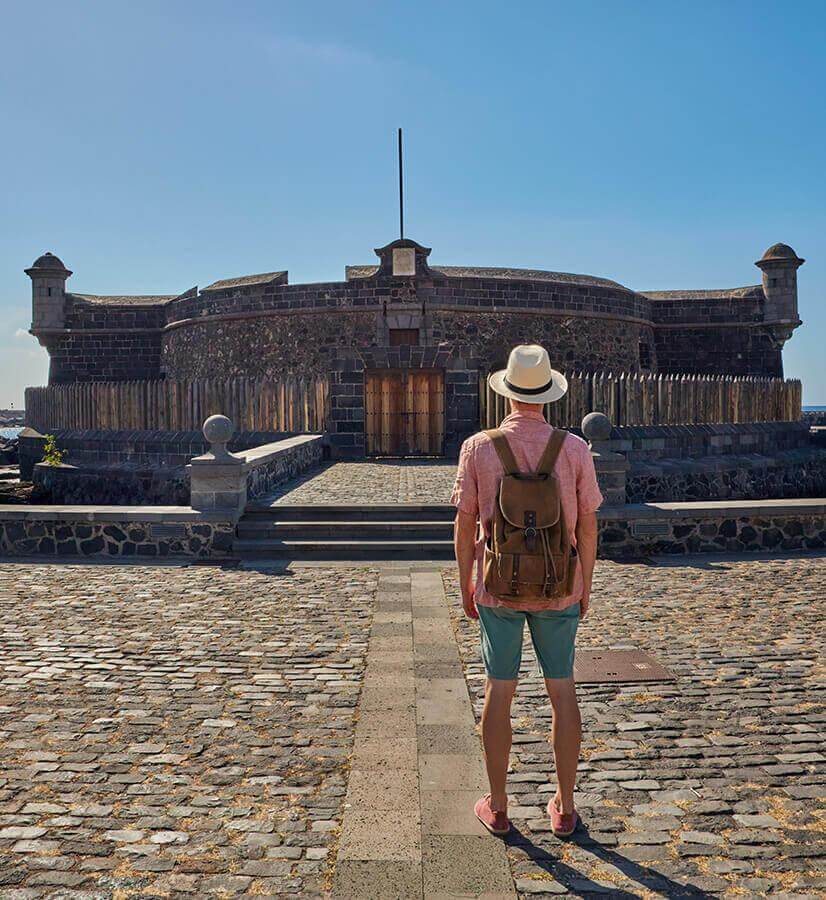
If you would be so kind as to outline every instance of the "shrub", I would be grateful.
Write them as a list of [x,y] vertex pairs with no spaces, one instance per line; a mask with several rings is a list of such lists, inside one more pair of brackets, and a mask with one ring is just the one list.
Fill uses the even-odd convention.
[[43,461],[52,466],[58,466],[62,464],[65,451],[61,451],[57,446],[55,436],[51,434],[45,434],[46,441],[44,451]]

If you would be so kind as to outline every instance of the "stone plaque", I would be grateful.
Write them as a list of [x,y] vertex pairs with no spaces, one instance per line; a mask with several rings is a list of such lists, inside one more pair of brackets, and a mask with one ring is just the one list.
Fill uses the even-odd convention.
[[656,536],[665,537],[669,536],[670,532],[669,524],[666,522],[633,522],[631,528],[632,536]]
[[393,276],[415,276],[416,272],[415,259],[415,252],[414,248],[397,248],[392,251]]

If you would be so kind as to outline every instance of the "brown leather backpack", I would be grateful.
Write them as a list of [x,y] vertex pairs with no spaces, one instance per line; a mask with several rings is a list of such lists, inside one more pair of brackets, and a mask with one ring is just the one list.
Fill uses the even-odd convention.
[[554,473],[554,466],[568,432],[555,428],[534,474],[525,474],[520,472],[511,448],[504,433],[497,428],[483,432],[492,440],[504,469],[504,475],[499,487],[490,536],[486,541],[483,566],[484,585],[488,592],[504,602],[561,598],[572,593],[577,561],[563,513],[559,481]]

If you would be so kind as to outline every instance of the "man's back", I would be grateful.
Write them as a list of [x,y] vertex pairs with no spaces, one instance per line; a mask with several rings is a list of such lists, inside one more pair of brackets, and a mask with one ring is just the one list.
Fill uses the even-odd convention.
[[[461,449],[456,481],[451,501],[461,511],[479,517],[486,540],[489,535],[503,469],[495,448],[489,437],[481,432],[467,439]],[[598,487],[589,448],[582,439],[568,433],[561,449],[554,471],[559,480],[562,507],[569,533],[574,536],[579,516],[596,510],[603,499]],[[521,471],[532,472],[536,469],[553,430],[540,411],[519,410],[507,416],[499,427],[506,437]],[[510,606],[523,610],[560,609],[579,601],[582,591],[581,575],[577,580],[574,593],[567,597],[548,601],[528,601]],[[476,589],[476,603],[496,607],[500,602],[486,591],[482,582],[480,565]],[[480,539],[476,548],[476,559],[481,560],[485,541]]]

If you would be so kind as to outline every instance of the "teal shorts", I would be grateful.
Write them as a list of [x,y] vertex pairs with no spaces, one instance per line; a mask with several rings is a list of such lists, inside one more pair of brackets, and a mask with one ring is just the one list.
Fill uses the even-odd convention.
[[573,671],[576,634],[579,622],[580,608],[577,602],[562,610],[544,610],[536,612],[525,612],[502,607],[477,606],[481,633],[482,653],[487,674],[492,679],[513,680],[518,678],[521,661],[524,625],[527,619],[533,645],[542,670],[543,677],[551,679],[572,677]]

